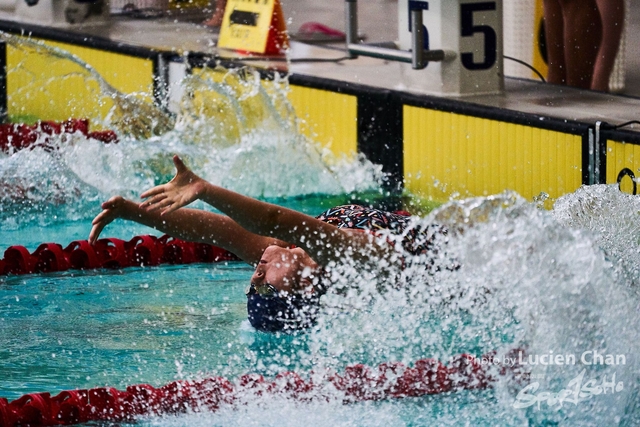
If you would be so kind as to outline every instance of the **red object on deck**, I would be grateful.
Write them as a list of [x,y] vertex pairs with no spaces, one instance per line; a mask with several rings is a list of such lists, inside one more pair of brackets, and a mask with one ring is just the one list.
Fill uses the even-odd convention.
[[321,34],[337,38],[338,39],[343,39],[347,36],[344,32],[328,26],[318,22],[306,22],[300,26],[299,31],[300,34]]

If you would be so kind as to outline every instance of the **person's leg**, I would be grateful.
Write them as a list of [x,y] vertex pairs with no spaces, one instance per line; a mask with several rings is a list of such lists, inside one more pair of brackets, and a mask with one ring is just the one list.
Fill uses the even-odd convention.
[[561,7],[558,0],[544,0],[544,11],[545,33],[548,68],[547,81],[551,83],[562,84],[566,83],[566,67],[564,53],[564,27]]
[[594,71],[591,83],[591,88],[595,90],[605,91],[609,91],[609,81],[611,73],[613,69],[621,38],[624,24],[624,0],[596,0],[602,23],[602,37],[595,64]]
[[564,47],[566,66],[566,85],[590,89],[593,72],[602,34],[602,25],[595,0],[560,0],[564,27]]

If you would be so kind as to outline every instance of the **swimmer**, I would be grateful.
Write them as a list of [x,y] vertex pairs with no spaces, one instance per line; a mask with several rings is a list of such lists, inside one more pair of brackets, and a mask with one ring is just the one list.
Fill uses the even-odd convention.
[[[381,230],[386,229],[395,234],[402,234],[410,221],[410,217],[355,205],[348,205],[332,208],[316,218],[297,211],[254,199],[212,184],[199,177],[187,167],[177,155],[172,158],[177,172],[171,181],[148,190],[141,194],[143,201],[139,203],[116,196],[103,203],[101,212],[93,219],[89,242],[95,243],[105,226],[117,219],[135,221],[186,241],[201,242],[222,247],[255,267],[247,292],[248,317],[253,327],[262,331],[295,330],[310,326],[313,322],[319,299],[325,290],[323,282],[332,266],[339,265],[345,256],[350,256],[357,268],[370,270],[384,264],[390,270],[403,268],[402,249],[414,253],[425,253],[430,250],[436,233],[443,230],[422,230],[423,236],[417,236],[418,231],[408,230],[403,238],[401,251],[379,235]],[[185,206],[199,199],[220,211],[224,215]]]

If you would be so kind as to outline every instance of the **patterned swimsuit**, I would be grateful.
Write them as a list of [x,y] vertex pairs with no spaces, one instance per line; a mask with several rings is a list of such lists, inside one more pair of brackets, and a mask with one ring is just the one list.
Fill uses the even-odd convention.
[[331,208],[319,215],[317,219],[341,228],[366,230],[374,233],[379,230],[390,230],[392,234],[403,235],[402,246],[407,252],[415,255],[435,251],[435,240],[437,235],[446,234],[446,229],[440,226],[432,225],[426,228],[418,227],[413,227],[407,231],[406,230],[411,221],[409,216],[356,205],[344,205]]

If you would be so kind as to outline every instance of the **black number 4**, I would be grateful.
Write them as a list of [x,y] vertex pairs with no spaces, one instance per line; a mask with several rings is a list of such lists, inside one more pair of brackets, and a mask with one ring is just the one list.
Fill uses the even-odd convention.
[[461,54],[461,61],[464,67],[470,70],[485,70],[490,68],[496,63],[497,55],[497,38],[495,30],[491,26],[485,25],[474,25],[473,20],[473,13],[477,11],[491,11],[496,9],[496,2],[484,2],[480,3],[460,4],[461,22],[461,37],[467,37],[472,36],[476,33],[480,33],[484,34],[484,59],[480,62],[474,62],[474,57],[473,52],[465,52]]

